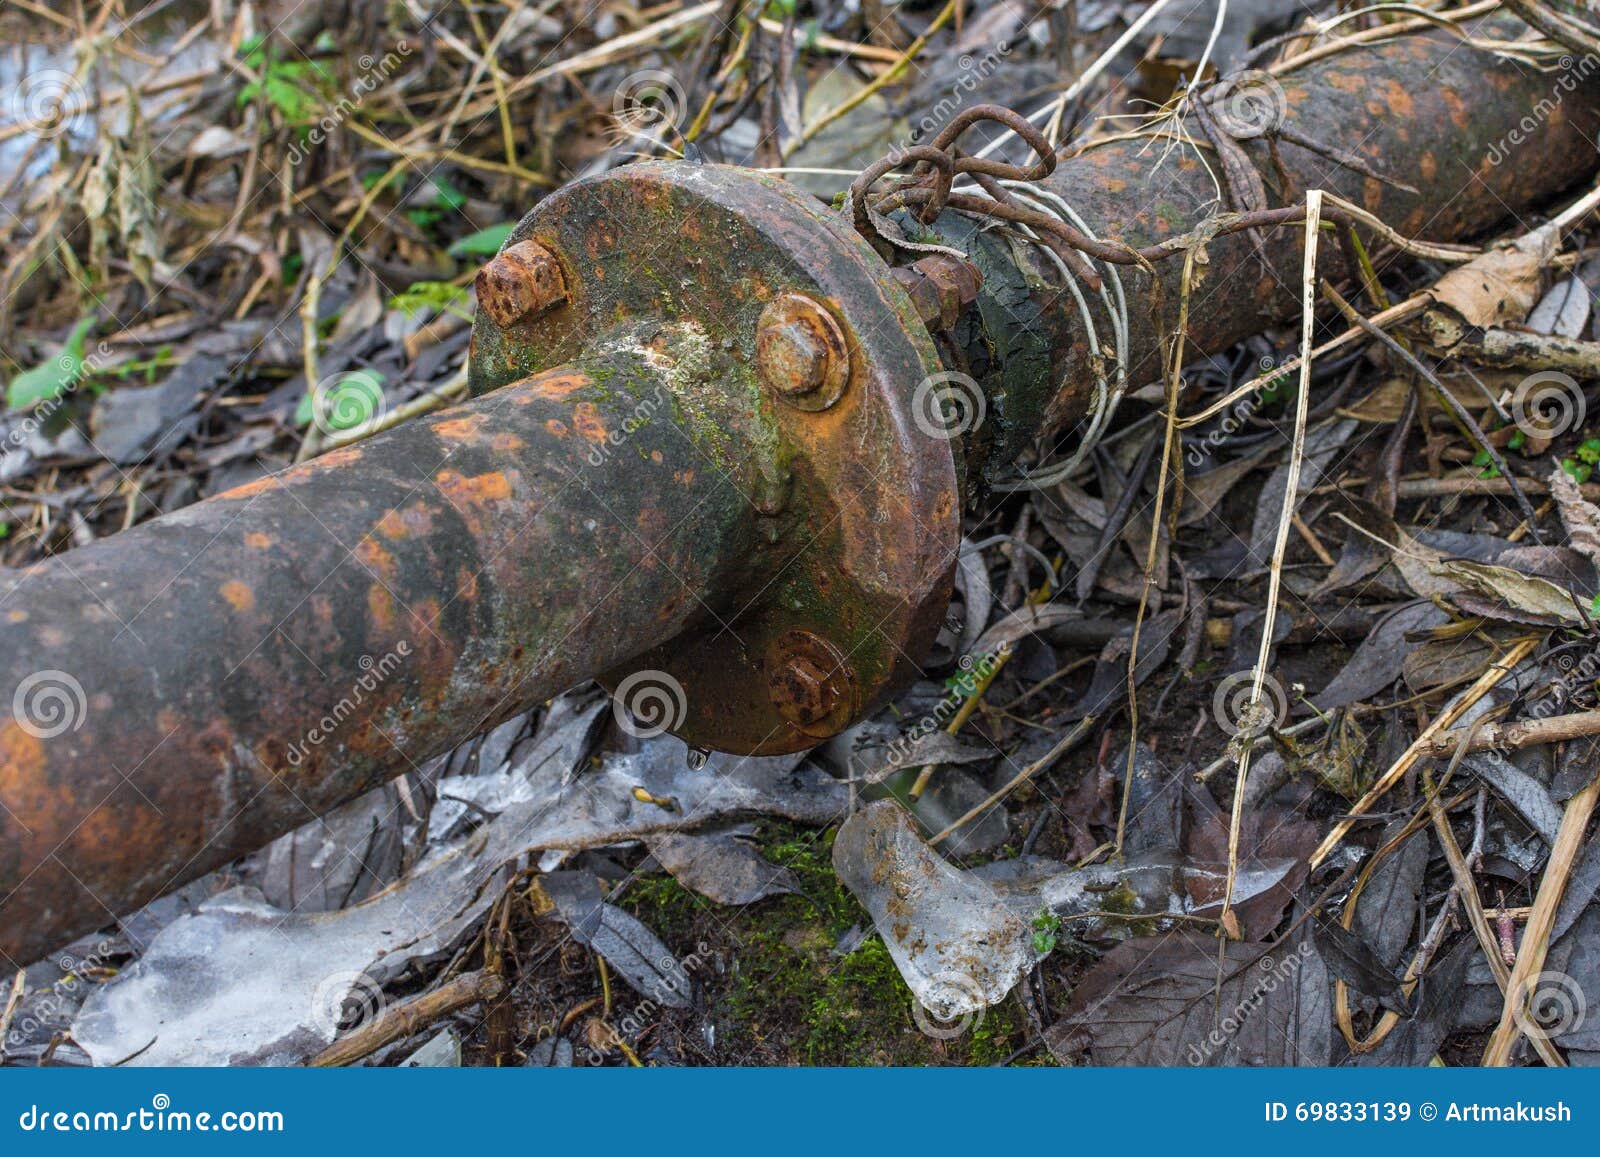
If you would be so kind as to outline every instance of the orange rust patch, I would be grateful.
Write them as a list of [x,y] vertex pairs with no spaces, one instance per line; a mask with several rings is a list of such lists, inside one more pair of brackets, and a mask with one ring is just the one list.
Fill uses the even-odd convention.
[[367,599],[369,616],[373,627],[386,634],[393,630],[395,623],[395,606],[393,598],[383,585],[376,583],[369,587]]
[[253,497],[277,488],[280,484],[278,477],[274,475],[267,475],[260,479],[233,488],[218,496],[221,499],[241,499]]
[[545,428],[549,433],[558,438],[564,438],[568,436],[569,429],[566,424],[558,419],[551,418],[545,422]]
[[454,471],[445,470],[438,473],[434,479],[436,485],[451,501],[461,505],[472,505],[508,499],[511,494],[510,481],[504,472],[495,471],[473,476],[466,476]]
[[253,549],[263,550],[271,548],[273,544],[272,537],[260,531],[253,531],[245,534],[244,541],[247,546]]
[[681,485],[687,486],[692,485],[696,477],[696,473],[693,469],[674,471],[674,480]]
[[1372,177],[1366,177],[1363,182],[1363,202],[1369,212],[1377,213],[1383,203],[1384,189],[1382,182]]
[[1431,182],[1435,179],[1437,172],[1437,160],[1431,152],[1423,152],[1419,160],[1419,165],[1421,174],[1425,180]]
[[34,854],[42,854],[60,841],[61,835],[71,824],[76,801],[70,788],[54,785],[44,771],[44,741],[22,730],[15,722],[8,719],[0,727],[0,803],[33,831],[32,839],[22,839]]
[[459,572],[459,577],[456,594],[458,598],[468,602],[476,600],[478,593],[478,576],[476,572],[462,566]]
[[1357,92],[1365,88],[1366,81],[1362,77],[1331,70],[1322,73],[1321,79],[1335,89],[1342,92]]
[[255,606],[255,598],[253,590],[246,583],[236,580],[231,580],[222,584],[220,591],[222,596],[234,610],[242,613],[252,611]]
[[1393,115],[1403,118],[1411,118],[1414,114],[1414,105],[1411,95],[1401,83],[1391,78],[1383,83],[1383,97],[1388,103],[1390,111]]
[[1470,121],[1469,112],[1466,103],[1458,93],[1450,89],[1444,89],[1440,94],[1446,105],[1453,125],[1458,129],[1464,130],[1468,128]]
[[555,372],[526,379],[524,383],[529,394],[551,400],[561,400],[590,384],[587,375],[572,371]]
[[656,464],[661,464],[664,460],[664,454],[659,450],[651,450],[650,455],[651,461]]
[[27,611],[18,609],[13,609],[7,613],[7,620],[11,623],[19,623],[26,622],[29,616]]
[[394,582],[398,576],[398,565],[393,555],[369,536],[361,541],[353,552],[356,558],[371,571],[387,581]]
[[338,469],[355,464],[362,459],[365,451],[358,445],[352,445],[330,451],[311,460],[303,469],[328,470]]
[[574,408],[573,421],[574,425],[582,437],[591,442],[598,443],[605,442],[608,438],[608,431],[595,406],[588,402],[580,402]]
[[495,434],[491,440],[491,448],[498,452],[512,452],[522,449],[526,446],[525,441],[516,435],[508,432]]
[[375,529],[386,538],[397,541],[407,539],[415,535],[425,535],[433,529],[433,514],[427,507],[413,505],[391,511],[378,522]]
[[470,414],[463,416],[440,419],[431,424],[433,431],[442,437],[457,440],[465,440],[474,437],[485,421],[484,414]]

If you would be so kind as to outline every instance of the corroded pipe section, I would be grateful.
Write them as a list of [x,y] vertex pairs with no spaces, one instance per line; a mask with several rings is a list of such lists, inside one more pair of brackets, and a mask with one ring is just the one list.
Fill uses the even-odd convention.
[[[1465,239],[1538,205],[1595,171],[1600,114],[1600,84],[1559,70],[1546,72],[1466,46],[1452,33],[1411,35],[1331,56],[1278,76],[1254,74],[1245,95],[1219,100],[1211,116],[1261,174],[1270,208],[1301,203],[1308,188],[1323,188],[1368,209],[1404,235],[1435,240]],[[1015,248],[960,214],[946,213],[934,226],[970,253],[985,277],[978,303],[955,333],[965,365],[989,395],[989,420],[968,444],[968,457],[992,478],[1009,474],[1018,456],[1046,433],[1070,432],[1084,417],[1094,385],[1094,363],[1076,302],[1035,247]],[[1148,137],[1110,139],[1064,161],[1040,186],[1067,202],[1099,237],[1143,247],[1180,237],[1217,212],[1223,165],[1200,122],[1190,117],[1183,136],[1201,148]],[[1244,232],[1209,241],[1190,300],[1189,355],[1218,352],[1299,310],[1302,233],[1297,227],[1259,230],[1261,248]],[[1127,295],[1130,389],[1161,377],[1163,336],[1175,331],[1181,297],[1182,258],[1158,262],[1155,277],[1130,265],[1119,269]],[[1294,136],[1358,158],[1381,181],[1296,142]],[[1098,294],[1085,291],[1103,347],[1110,343],[1112,324]],[[1332,236],[1321,248],[1320,272],[1337,277],[1344,254]],[[1481,30],[1487,35],[1514,35],[1522,26],[1501,20]]]
[[10,576],[0,586],[0,687],[17,689],[14,710],[0,713],[0,951],[8,969],[293,829],[485,727],[707,620],[753,552],[749,479],[708,456],[704,440],[741,420],[702,395],[697,415],[680,414],[676,390],[705,370],[692,333],[678,341],[624,333],[578,365],[551,371]]

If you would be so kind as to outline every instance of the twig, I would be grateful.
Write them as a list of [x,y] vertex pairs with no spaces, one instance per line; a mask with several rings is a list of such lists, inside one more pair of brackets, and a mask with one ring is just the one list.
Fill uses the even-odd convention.
[[1359,816],[1363,814],[1396,783],[1418,759],[1428,754],[1433,737],[1450,726],[1504,678],[1524,658],[1539,644],[1537,636],[1515,642],[1500,662],[1494,664],[1430,723],[1424,731],[1357,802],[1321,843],[1310,858],[1310,867],[1315,868],[1337,847]]
[[[1296,403],[1295,425],[1285,484],[1285,494],[1270,565],[1269,584],[1259,652],[1253,671],[1251,695],[1246,712],[1259,707],[1274,639],[1274,628],[1282,582],[1282,570],[1297,500],[1304,455],[1312,369],[1317,283],[1316,270],[1323,195],[1319,188],[1307,191],[1302,276],[1302,354]],[[1225,929],[1231,929],[1230,919],[1238,866],[1238,845],[1253,744],[1246,743],[1240,754],[1239,769],[1234,788],[1228,840],[1228,863],[1221,920]]]
[[[1434,792],[1429,798],[1428,805],[1455,882],[1454,889],[1461,898],[1476,938],[1484,952],[1497,984],[1503,994],[1510,991],[1510,971],[1499,955],[1498,946],[1472,876],[1470,858],[1462,854],[1449,823],[1445,809]],[[1542,1058],[1553,1067],[1562,1067],[1565,1063],[1548,1041],[1541,1041],[1539,1050]],[[1467,749],[1464,745],[1459,751],[1464,755]]]
[[365,1057],[385,1046],[415,1034],[428,1025],[465,1007],[497,1000],[505,994],[506,984],[500,977],[484,972],[473,972],[458,976],[437,989],[386,1009],[376,1020],[345,1037],[335,1041],[309,1062],[312,1067],[331,1067],[347,1065]]
[[[1525,1030],[1524,1007],[1543,968],[1549,947],[1549,939],[1559,905],[1600,795],[1600,776],[1596,776],[1585,788],[1569,799],[1557,836],[1528,921],[1516,963],[1511,971],[1500,1021],[1486,1048],[1482,1062],[1485,1067],[1501,1067],[1509,1064],[1512,1048]],[[1538,1039],[1533,1032],[1529,1038]]]
[[12,1021],[26,991],[26,971],[20,968],[15,977],[3,1010],[0,1010],[0,1061],[3,1061],[5,1054],[5,1044]]
[[808,125],[784,149],[785,158],[802,145],[814,138],[819,132],[860,105],[901,74],[934,34],[955,15],[960,0],[950,0],[932,22],[907,48],[897,61],[881,74],[841,103],[827,110]]
[[928,842],[928,847],[934,847],[976,817],[1003,800],[1013,791],[1056,760],[1062,754],[1086,735],[1097,718],[1092,715],[1087,715],[1045,754],[1021,770],[1007,783],[931,838]]
[[[1467,748],[1470,753],[1497,748],[1518,749],[1590,736],[1600,735],[1600,709],[1549,718],[1490,724],[1484,727],[1471,740]],[[1436,734],[1430,741],[1426,754],[1435,755],[1448,753],[1461,736],[1461,730]]]

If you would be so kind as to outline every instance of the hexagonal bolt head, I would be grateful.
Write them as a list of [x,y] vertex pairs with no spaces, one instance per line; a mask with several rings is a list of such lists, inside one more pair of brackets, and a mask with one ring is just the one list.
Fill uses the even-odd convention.
[[849,349],[839,323],[821,304],[801,294],[783,294],[767,305],[758,320],[757,351],[759,371],[768,388],[787,403],[805,410],[823,410],[837,402],[848,382],[850,371]]
[[565,300],[567,293],[560,265],[553,253],[535,241],[523,241],[509,247],[486,264],[477,275],[475,287],[478,304],[502,329],[536,315]]
[[780,638],[769,653],[768,672],[771,700],[779,715],[802,731],[827,736],[847,722],[851,709],[850,697],[853,675],[838,650],[821,637],[804,630],[791,630]]
[[982,285],[982,275],[975,265],[947,254],[932,254],[908,266],[894,268],[890,272],[908,293],[921,319],[930,327],[947,331],[953,328],[963,312],[976,300]]

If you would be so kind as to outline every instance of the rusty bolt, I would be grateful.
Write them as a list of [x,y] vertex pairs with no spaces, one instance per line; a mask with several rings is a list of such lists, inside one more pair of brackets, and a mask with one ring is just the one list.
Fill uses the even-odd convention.
[[832,735],[848,721],[854,709],[852,694],[853,675],[841,653],[823,638],[805,630],[790,630],[780,637],[769,652],[768,671],[771,700],[779,715],[804,733],[821,737]]
[[974,264],[948,254],[931,254],[908,266],[894,268],[891,272],[910,296],[918,314],[927,326],[947,331],[953,327],[963,311],[975,301],[982,284],[982,275]]
[[536,315],[565,300],[567,293],[560,264],[552,252],[537,242],[529,240],[511,245],[484,266],[477,275],[475,286],[478,303],[501,328],[507,328],[526,318]]
[[757,353],[760,372],[768,387],[787,403],[806,410],[822,410],[836,403],[848,382],[850,367],[849,349],[839,323],[821,304],[801,294],[782,294],[766,306],[758,320]]

